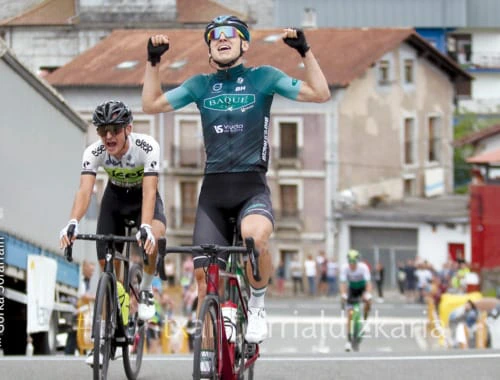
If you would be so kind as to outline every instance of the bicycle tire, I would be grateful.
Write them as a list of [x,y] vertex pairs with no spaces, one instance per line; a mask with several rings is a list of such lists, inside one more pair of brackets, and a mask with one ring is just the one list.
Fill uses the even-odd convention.
[[[113,328],[112,317],[116,315],[116,298],[113,291],[113,277],[104,272],[99,282],[93,322],[94,352],[93,353],[93,376],[94,380],[106,380],[112,348],[112,342],[114,334]],[[101,354],[103,359],[102,366],[99,364]],[[104,322],[104,327],[101,327],[102,322]]]
[[353,309],[352,324],[353,322],[352,343],[352,348],[354,352],[358,352],[360,346],[362,329],[361,328],[361,318],[360,314],[359,305],[358,307]]
[[138,318],[138,310],[140,286],[143,274],[140,266],[134,263],[130,268],[127,282],[125,285],[125,290],[129,295],[130,299],[129,322],[126,329],[130,335],[129,345],[123,347],[123,364],[126,375],[129,380],[136,380],[139,374],[142,363],[144,350],[145,334],[145,323]]
[[[205,298],[199,316],[195,332],[193,360],[193,379],[196,380],[208,378],[214,380],[219,379],[219,367],[220,347],[221,349],[219,338],[220,337],[218,316],[219,314],[219,310],[217,302],[214,298]],[[212,373],[210,374],[202,373],[201,368],[202,356],[202,352],[207,350],[213,352],[213,356],[211,362]]]

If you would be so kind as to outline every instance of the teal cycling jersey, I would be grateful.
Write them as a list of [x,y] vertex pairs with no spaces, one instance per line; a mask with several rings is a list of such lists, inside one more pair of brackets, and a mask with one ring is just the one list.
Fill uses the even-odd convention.
[[254,171],[267,172],[269,157],[269,143],[270,109],[274,95],[277,94],[293,100],[297,98],[302,82],[271,66],[262,66],[251,68],[240,65],[226,70],[220,70],[212,74],[197,75],[187,80],[178,87],[165,93],[166,99],[175,110],[194,102],[200,110],[206,156],[205,174]]

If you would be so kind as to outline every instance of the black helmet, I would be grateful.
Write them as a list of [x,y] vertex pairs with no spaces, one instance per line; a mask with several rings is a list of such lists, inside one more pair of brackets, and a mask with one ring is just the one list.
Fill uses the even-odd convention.
[[125,126],[131,123],[133,119],[131,110],[123,102],[119,101],[106,101],[97,106],[93,114],[93,124],[98,127],[108,125],[121,125]]
[[218,16],[211,21],[206,27],[204,36],[206,44],[209,44],[208,36],[210,32],[217,27],[222,26],[233,26],[241,33],[243,37],[246,41],[250,42],[250,34],[248,29],[248,25],[246,23],[235,16],[227,15],[221,15],[223,16]]

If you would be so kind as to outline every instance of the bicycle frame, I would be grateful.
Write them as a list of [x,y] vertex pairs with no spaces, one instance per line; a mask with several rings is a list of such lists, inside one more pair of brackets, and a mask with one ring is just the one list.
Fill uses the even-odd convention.
[[360,307],[361,301],[357,299],[351,302],[352,308],[351,320],[349,330],[351,334],[352,344],[353,351],[358,351],[359,347],[362,337],[362,332],[361,309],[361,305]]
[[[219,281],[221,278],[218,261],[218,253],[226,251],[232,254],[249,254],[252,265],[253,277],[260,281],[260,273],[258,267],[258,253],[255,249],[253,239],[246,239],[246,247],[240,247],[234,246],[224,247],[210,244],[188,247],[166,247],[165,252],[186,253],[201,253],[208,256],[209,261],[206,271],[207,292],[203,304],[215,303],[215,321],[217,336],[217,356],[218,367],[216,368],[219,379],[238,379],[241,372],[250,368],[255,362],[259,355],[259,348],[257,344],[249,358],[244,351],[245,344],[243,342],[240,354],[244,356],[244,368],[239,367],[238,371],[234,372],[236,358],[235,355],[235,347],[236,343],[228,341],[226,336],[219,292]],[[235,289],[244,319],[248,320],[248,308],[246,304],[242,293],[237,273],[225,273],[222,275],[228,282],[228,289]],[[193,378],[200,378],[200,368],[194,368]],[[205,322],[202,315],[200,318],[200,330]],[[158,264],[160,267],[163,260],[159,260]]]

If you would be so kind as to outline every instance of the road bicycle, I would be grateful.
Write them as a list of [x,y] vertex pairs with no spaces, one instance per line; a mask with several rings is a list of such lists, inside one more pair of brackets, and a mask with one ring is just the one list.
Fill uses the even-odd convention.
[[[135,263],[131,265],[130,258],[131,243],[137,244],[136,238],[131,235],[131,231],[135,226],[135,222],[126,220],[126,236],[113,235],[85,234],[77,234],[76,240],[106,241],[105,267],[99,279],[94,308],[92,328],[92,338],[94,342],[93,357],[93,380],[105,380],[107,376],[109,361],[117,358],[117,348],[122,347],[123,364],[126,375],[129,380],[135,380],[140,371],[144,349],[145,333],[145,324],[138,316],[140,286],[143,274],[141,266]],[[129,296],[128,323],[124,319],[119,298],[117,280],[114,268],[115,259],[123,262],[123,279],[124,297]],[[65,256],[68,261],[72,261],[72,244],[65,249]],[[120,254],[116,248],[116,244],[125,244],[125,254]],[[164,247],[166,238],[161,238],[158,243],[158,247]],[[144,264],[148,263],[148,257],[142,248]],[[73,235],[74,230],[71,225],[68,234],[69,238]],[[146,236],[142,237],[143,244]]]
[[361,297],[356,297],[348,300],[348,304],[351,305],[352,311],[351,318],[351,322],[349,327],[349,331],[351,335],[351,344],[353,352],[358,352],[360,344],[362,339],[363,329],[362,317],[361,304]]
[[[201,307],[195,329],[193,363],[193,379],[244,379],[247,373],[249,379],[253,379],[255,361],[259,356],[259,344],[247,343],[244,338],[248,321],[248,288],[242,264],[238,257],[246,255],[251,264],[253,277],[258,281],[261,279],[258,264],[259,253],[255,248],[253,238],[246,238],[244,247],[240,245],[226,246],[221,246],[213,244],[205,244],[197,246],[167,246],[163,252],[168,253],[202,254],[208,257],[208,265],[205,269],[205,274],[207,286],[207,293]],[[236,308],[236,314],[232,333],[235,337],[226,337],[226,330],[227,323],[222,312],[223,299],[232,303]],[[230,253],[230,265],[227,272],[219,273],[218,256],[224,252]],[[157,269],[161,278],[164,274],[163,260],[159,259]],[[220,279],[224,280],[221,292],[220,285]]]

